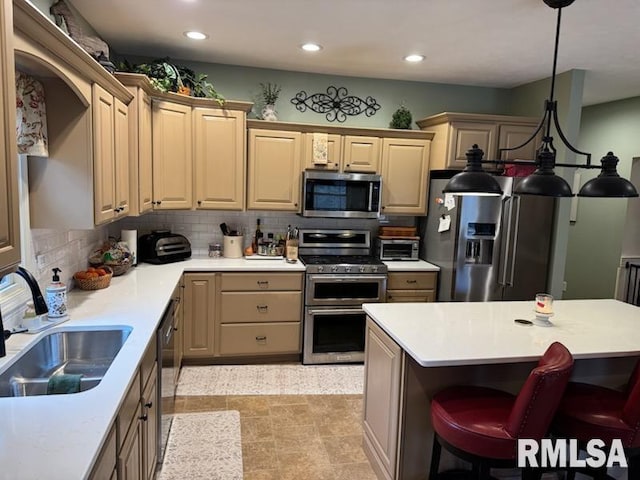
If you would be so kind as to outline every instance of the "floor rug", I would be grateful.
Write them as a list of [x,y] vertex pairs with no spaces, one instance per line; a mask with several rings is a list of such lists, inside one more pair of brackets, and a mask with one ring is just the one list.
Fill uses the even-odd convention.
[[157,478],[161,480],[242,480],[243,476],[240,417],[239,411],[225,411],[202,413],[176,414],[174,418],[161,471]]
[[177,389],[177,395],[306,395],[341,394],[363,394],[364,365],[286,365],[228,365],[183,367]]

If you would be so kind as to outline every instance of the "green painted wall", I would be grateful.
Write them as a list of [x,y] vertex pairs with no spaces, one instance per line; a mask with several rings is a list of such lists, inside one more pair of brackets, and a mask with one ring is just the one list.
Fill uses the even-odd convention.
[[[620,259],[628,199],[593,199],[581,198],[579,202],[577,220],[569,229],[569,244],[565,278],[568,284],[566,298],[613,298],[615,289],[616,272]],[[630,99],[584,107],[582,118],[579,144],[581,148],[592,153],[594,161],[598,164],[601,157],[611,150],[619,157],[618,173],[629,180],[633,156],[640,156],[640,147],[638,143],[638,132],[640,132],[640,96]],[[581,170],[582,184],[599,173],[599,170]]]
[[[557,108],[560,126],[567,139],[574,145],[579,145],[578,139],[582,106],[582,96],[585,72],[580,70],[573,70],[557,76],[554,95],[559,104]],[[559,199],[556,203],[555,223],[552,242],[549,279],[549,291],[557,298],[563,298],[563,282],[566,278],[566,262],[569,255],[569,218],[571,203],[570,199]],[[544,100],[549,97],[550,79],[545,79],[513,89],[509,112],[514,115],[527,115],[542,116],[544,107]],[[575,155],[571,152],[562,147],[562,142],[553,130],[554,144],[558,150],[556,161],[566,163],[576,163]],[[556,168],[556,174],[563,176],[572,186],[574,169],[564,168]]]
[[[199,73],[205,73],[217,91],[229,99],[253,101],[256,105],[250,117],[255,118],[259,116],[262,105],[260,83],[276,83],[283,87],[276,105],[279,120],[292,122],[320,124],[329,123],[323,115],[311,111],[299,112],[290,101],[301,89],[310,94],[324,92],[330,85],[347,88],[349,95],[354,95],[364,99],[368,96],[375,98],[382,108],[369,118],[364,114],[347,117],[345,123],[331,122],[335,125],[356,126],[382,128],[388,127],[393,113],[404,102],[411,112],[414,121],[444,111],[454,111],[476,113],[505,113],[510,97],[510,90],[503,89],[450,85],[431,83],[349,77],[248,67],[194,62],[172,59],[175,64],[189,66]],[[125,57],[130,61],[138,63],[144,61],[144,58],[126,55],[125,51]],[[417,128],[414,122],[413,128]]]

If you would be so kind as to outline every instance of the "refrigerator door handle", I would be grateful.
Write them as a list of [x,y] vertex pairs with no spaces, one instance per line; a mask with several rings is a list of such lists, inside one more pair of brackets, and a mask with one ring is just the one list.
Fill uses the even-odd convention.
[[[521,198],[517,196],[512,198],[516,203],[515,223],[514,227],[513,244],[511,254],[511,270],[509,282],[506,284],[509,286],[513,286],[514,279],[515,265],[517,253],[518,238],[519,228],[520,214],[520,210]],[[511,210],[510,212],[510,224],[513,217]]]
[[502,234],[505,239],[505,243],[504,254],[502,258],[502,271],[498,283],[502,286],[506,286],[508,266],[508,254],[511,248],[511,237],[513,201],[513,197],[509,197],[505,199],[504,204],[505,209],[508,207],[506,232],[505,230]]

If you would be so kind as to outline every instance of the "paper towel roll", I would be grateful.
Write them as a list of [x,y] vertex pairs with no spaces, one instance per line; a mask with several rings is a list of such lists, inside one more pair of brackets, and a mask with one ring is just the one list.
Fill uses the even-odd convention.
[[126,242],[133,257],[133,261],[132,265],[137,265],[138,261],[137,252],[137,230],[121,230],[121,241]]

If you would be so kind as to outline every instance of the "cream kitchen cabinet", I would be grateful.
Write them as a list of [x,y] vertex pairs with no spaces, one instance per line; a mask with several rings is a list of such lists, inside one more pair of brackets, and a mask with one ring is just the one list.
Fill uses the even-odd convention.
[[129,121],[129,216],[137,216],[153,210],[152,157],[152,99],[150,95],[153,91],[150,83],[146,76],[123,73],[116,73],[116,78],[122,82],[134,97],[128,107]]
[[301,175],[301,158],[302,136],[301,132],[257,129],[250,128],[248,135],[248,209],[259,210],[299,211]]
[[302,280],[302,273],[221,273],[217,296],[220,313],[216,320],[216,354],[223,357],[231,357],[288,354],[299,354],[301,350]]
[[[466,165],[466,152],[476,143],[484,152],[484,160],[496,160],[499,148],[515,147],[525,141],[535,130],[540,119],[531,117],[454,113],[446,112],[426,118],[416,122],[421,129],[434,132],[435,136],[432,143],[430,169],[463,169]],[[535,147],[540,143],[534,141],[521,149],[511,152],[505,152],[502,159],[510,159],[535,160]],[[496,169],[490,165],[487,165],[486,170]]]
[[20,236],[18,198],[18,164],[16,147],[15,114],[15,91],[12,12],[11,3],[4,1],[0,6],[0,85],[2,86],[0,94],[0,143],[0,273],[6,268],[16,265],[20,262]]
[[365,136],[345,135],[343,142],[343,171],[348,172],[371,173],[379,173],[380,167],[381,138],[370,136]]
[[436,297],[437,277],[437,272],[389,272],[388,276],[387,291],[387,303],[412,302],[434,302]]
[[386,215],[406,214],[411,215],[426,215],[427,211],[428,177],[430,154],[430,140],[398,138],[383,138],[382,143],[382,201],[381,212]]
[[185,360],[193,359],[212,358],[214,354],[214,321],[216,314],[216,281],[217,275],[213,273],[185,273],[183,277],[184,286],[183,321],[183,355]]
[[126,215],[129,211],[129,137],[128,110],[126,105],[99,85],[95,83],[92,88],[93,100],[92,110],[93,114],[94,182],[94,215],[96,226]]
[[117,454],[116,433],[115,424],[111,429],[103,446],[99,454],[96,462],[89,477],[90,480],[108,480],[115,479],[117,475]]
[[400,401],[400,389],[402,377],[402,349],[372,321],[367,318],[365,341],[365,366],[363,418],[363,444],[371,465],[378,478],[389,480],[395,478],[397,455]]
[[161,210],[191,209],[193,205],[193,170],[192,147],[192,110],[190,106],[167,101],[154,99],[152,106],[153,156],[153,201],[154,209]]
[[246,175],[245,158],[246,132],[244,112],[209,108],[195,108],[193,112],[194,116],[194,123],[195,209],[245,210],[245,193]]
[[323,171],[340,171],[342,163],[342,154],[343,136],[338,134],[327,134],[327,163],[318,164],[314,162],[314,133],[304,133],[303,146],[303,169],[311,169]]

